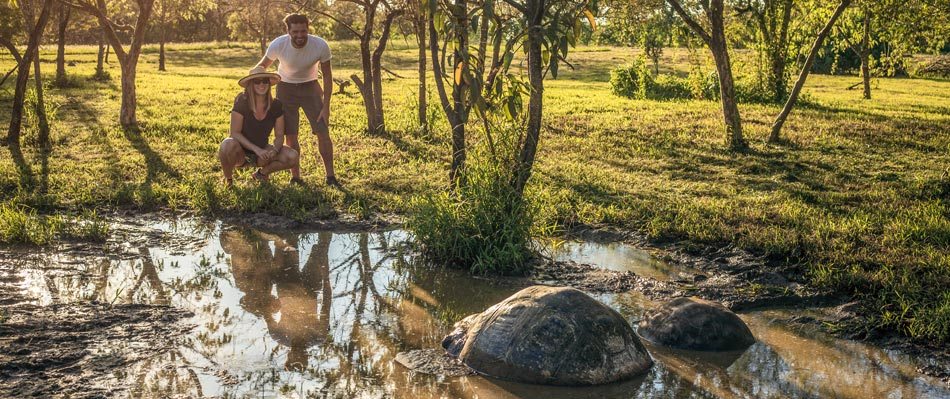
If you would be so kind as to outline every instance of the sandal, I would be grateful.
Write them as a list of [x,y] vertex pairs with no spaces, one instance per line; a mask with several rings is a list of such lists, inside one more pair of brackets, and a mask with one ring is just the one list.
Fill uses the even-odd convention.
[[253,174],[252,177],[256,180],[262,183],[264,183],[268,182],[269,178],[266,174],[262,173],[261,169],[257,169]]

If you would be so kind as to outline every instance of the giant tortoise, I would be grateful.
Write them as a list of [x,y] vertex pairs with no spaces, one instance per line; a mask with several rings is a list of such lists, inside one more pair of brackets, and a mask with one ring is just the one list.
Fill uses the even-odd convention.
[[572,288],[533,286],[522,290],[479,314],[470,315],[455,325],[455,330],[443,339],[442,344],[448,353],[481,374],[508,380],[539,384],[562,385],[592,385],[609,383],[629,378],[645,371],[652,365],[652,360],[632,328],[620,314],[582,292]]

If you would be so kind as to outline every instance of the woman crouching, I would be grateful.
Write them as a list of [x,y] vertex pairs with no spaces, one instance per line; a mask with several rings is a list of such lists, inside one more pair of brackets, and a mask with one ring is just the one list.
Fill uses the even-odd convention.
[[[284,146],[284,124],[283,107],[279,100],[272,98],[271,87],[281,79],[276,73],[268,73],[262,68],[253,68],[248,75],[240,79],[238,84],[246,90],[235,98],[230,119],[230,136],[221,143],[218,154],[224,176],[224,182],[229,187],[233,185],[233,170],[239,167],[259,167],[253,174],[253,178],[261,182],[267,181],[271,173],[297,166],[299,158],[298,154],[294,149]],[[272,129],[274,133],[273,145],[267,143]]]

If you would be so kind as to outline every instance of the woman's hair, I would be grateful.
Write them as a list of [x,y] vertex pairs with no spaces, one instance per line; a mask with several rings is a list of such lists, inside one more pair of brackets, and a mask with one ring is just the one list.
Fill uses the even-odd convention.
[[[255,84],[252,80],[245,88],[245,95],[247,99],[248,107],[253,114],[256,108],[256,97],[253,88]],[[271,93],[270,86],[268,86],[268,90],[265,95],[265,115],[268,113],[273,102]]]

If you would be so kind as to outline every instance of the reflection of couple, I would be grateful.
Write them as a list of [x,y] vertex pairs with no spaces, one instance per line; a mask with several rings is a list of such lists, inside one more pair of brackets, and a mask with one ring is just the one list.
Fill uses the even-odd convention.
[[[329,282],[329,262],[328,253],[332,233],[320,233],[304,266],[300,268],[296,239],[286,240],[280,237],[253,231],[232,231],[224,231],[221,236],[221,246],[231,257],[231,267],[236,287],[245,294],[240,301],[242,308],[264,320],[270,334],[277,342],[290,348],[285,366],[289,369],[301,370],[307,367],[307,347],[325,341],[329,330],[329,315],[332,295]],[[275,288],[277,295],[271,294]]]
[[[331,52],[325,39],[309,34],[309,21],[305,15],[292,14],[283,19],[288,32],[271,42],[264,56],[253,70],[238,82],[245,90],[236,97],[231,113],[230,135],[221,143],[218,154],[226,185],[231,186],[234,167],[259,167],[252,176],[258,181],[267,181],[271,172],[290,169],[292,174],[291,183],[303,185],[299,165],[300,147],[298,137],[301,107],[310,123],[313,133],[317,135],[319,151],[325,167],[327,185],[339,186],[333,168],[333,149],[328,127],[332,89]],[[265,71],[275,60],[279,62],[277,74]],[[276,99],[271,98],[270,86],[277,84]],[[323,77],[322,88],[318,80],[318,64]],[[267,143],[272,129],[274,133],[273,145]],[[285,135],[288,146],[284,146]]]

